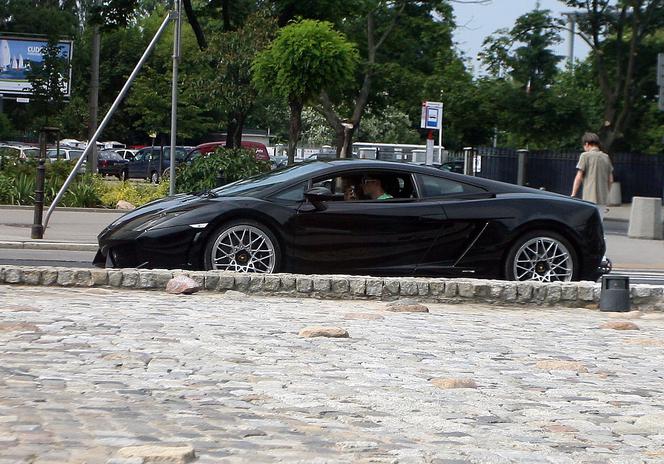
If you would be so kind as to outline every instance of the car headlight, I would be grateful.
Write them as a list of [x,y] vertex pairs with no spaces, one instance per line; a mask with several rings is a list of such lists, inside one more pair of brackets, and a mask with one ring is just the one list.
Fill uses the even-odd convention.
[[162,224],[184,213],[182,211],[178,211],[176,212],[162,213],[155,217],[134,227],[132,230],[141,232],[156,228]]

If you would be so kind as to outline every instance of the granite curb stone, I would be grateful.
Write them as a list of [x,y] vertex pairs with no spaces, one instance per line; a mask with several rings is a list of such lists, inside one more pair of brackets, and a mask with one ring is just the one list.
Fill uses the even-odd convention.
[[[192,278],[204,289],[211,292],[223,292],[231,290],[252,294],[268,294],[337,299],[368,299],[389,301],[413,296],[423,302],[460,303],[464,302],[518,305],[585,307],[599,303],[601,284],[589,282],[561,283],[518,282],[472,279],[417,278],[382,278],[365,276],[276,274],[268,275],[252,275],[222,271],[147,270],[127,269],[90,269],[2,265],[0,269],[0,283],[18,285],[76,287],[111,287],[127,289],[163,290],[170,279],[181,274]],[[630,287],[632,310],[649,310],[664,311],[664,286],[637,284]]]

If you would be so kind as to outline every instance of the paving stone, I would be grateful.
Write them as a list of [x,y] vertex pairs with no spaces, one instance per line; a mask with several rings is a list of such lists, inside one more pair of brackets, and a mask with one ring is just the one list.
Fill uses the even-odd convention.
[[573,371],[580,373],[584,373],[588,372],[588,370],[583,363],[577,361],[557,360],[542,360],[537,362],[535,366],[540,369],[548,370],[552,370]]
[[473,379],[469,378],[435,378],[431,380],[432,384],[437,387],[443,389],[469,388],[473,389],[477,388],[477,385]]
[[315,326],[313,327],[308,327],[304,328],[299,331],[299,336],[307,338],[321,337],[332,338],[348,338],[349,336],[347,330],[337,327],[329,327]]
[[599,327],[603,329],[622,330],[639,330],[639,327],[635,323],[628,321],[610,321],[603,324]]
[[196,456],[192,445],[175,446],[153,445],[143,445],[141,446],[134,446],[122,448],[118,451],[118,456],[122,458],[142,458],[145,464],[155,463],[174,464],[185,464],[194,460]]

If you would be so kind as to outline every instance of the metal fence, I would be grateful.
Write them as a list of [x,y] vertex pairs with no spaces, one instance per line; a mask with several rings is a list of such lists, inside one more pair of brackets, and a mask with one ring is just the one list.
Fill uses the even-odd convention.
[[[631,202],[632,197],[639,196],[664,198],[664,155],[648,155],[629,153],[619,153],[612,156],[615,181],[621,182],[622,202]],[[571,191],[580,152],[524,151],[524,185],[568,195]],[[480,147],[470,150],[474,159],[475,176],[511,183],[518,183],[519,161],[519,150],[487,147]],[[463,160],[467,151],[448,153],[448,160]]]

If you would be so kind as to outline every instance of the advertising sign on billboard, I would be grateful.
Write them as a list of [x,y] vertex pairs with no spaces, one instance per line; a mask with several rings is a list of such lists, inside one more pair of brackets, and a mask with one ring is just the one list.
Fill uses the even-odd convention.
[[[28,76],[31,69],[41,66],[43,61],[42,48],[47,45],[47,40],[34,38],[10,37],[0,35],[0,93],[4,94],[25,95],[32,95],[32,88]],[[61,85],[65,96],[70,96],[71,90],[71,67],[72,41],[65,40],[57,42],[60,50],[60,57],[67,63],[65,75],[61,76]]]

